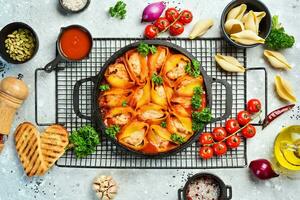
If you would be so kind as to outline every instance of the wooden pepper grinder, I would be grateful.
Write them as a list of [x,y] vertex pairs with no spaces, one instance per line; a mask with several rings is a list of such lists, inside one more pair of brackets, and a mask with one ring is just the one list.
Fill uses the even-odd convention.
[[3,148],[4,144],[3,143],[3,136],[7,136],[10,132],[11,126],[15,116],[15,114],[18,108],[22,105],[23,101],[27,98],[29,93],[28,88],[24,81],[22,81],[23,75],[19,74],[17,78],[13,77],[8,77],[3,79],[0,83],[0,153]]

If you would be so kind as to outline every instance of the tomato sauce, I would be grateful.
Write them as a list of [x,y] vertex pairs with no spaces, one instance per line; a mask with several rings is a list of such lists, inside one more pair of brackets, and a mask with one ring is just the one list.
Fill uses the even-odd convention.
[[84,58],[89,54],[92,44],[92,42],[89,33],[85,31],[78,27],[72,27],[63,31],[63,32],[60,38],[60,43],[59,43],[62,54],[67,58],[71,60],[80,60]]

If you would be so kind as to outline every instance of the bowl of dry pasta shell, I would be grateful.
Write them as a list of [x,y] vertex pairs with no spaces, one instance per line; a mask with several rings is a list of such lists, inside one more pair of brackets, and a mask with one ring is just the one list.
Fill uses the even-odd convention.
[[[100,134],[109,139],[121,149],[134,154],[150,157],[165,156],[177,153],[189,146],[197,139],[204,129],[206,124],[227,118],[231,114],[232,104],[232,88],[226,81],[212,78],[208,76],[203,68],[194,56],[183,48],[169,42],[160,40],[146,40],[130,44],[122,48],[113,54],[101,68],[100,72],[95,76],[77,81],[74,87],[73,96],[73,102],[74,110],[77,116],[92,121]],[[212,117],[211,113],[212,103],[212,83],[222,84],[226,91],[225,112],[220,116]],[[86,116],[80,112],[80,95],[81,85],[89,81],[93,82],[92,101],[92,116]]]
[[228,4],[223,11],[221,18],[221,31],[225,39],[231,44],[237,47],[244,48],[249,48],[254,47],[261,44],[264,44],[265,40],[268,36],[271,30],[272,20],[271,15],[268,9],[265,4],[258,0],[234,0]]

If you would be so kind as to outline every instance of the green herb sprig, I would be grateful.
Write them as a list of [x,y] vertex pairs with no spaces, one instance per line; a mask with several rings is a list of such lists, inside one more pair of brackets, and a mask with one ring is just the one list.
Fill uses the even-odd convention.
[[115,138],[117,133],[120,131],[120,126],[116,125],[112,125],[112,126],[106,128],[105,133],[106,135],[112,138]]
[[162,126],[160,127],[166,128],[167,124],[164,120],[163,123],[162,121],[160,125]]
[[186,73],[187,73],[191,76],[195,78],[199,77],[201,73],[200,72],[200,62],[196,60],[192,60],[192,63],[189,62],[186,66],[185,69]]
[[151,78],[154,84],[157,85],[162,85],[163,84],[163,80],[161,76],[160,76],[155,73],[151,76],[153,77]]
[[199,131],[203,129],[204,128],[204,124],[210,122],[212,120],[212,116],[211,112],[209,108],[205,108],[200,112],[196,111],[192,112],[192,127],[193,131]]
[[183,144],[185,141],[184,137],[181,136],[176,133],[172,133],[174,134],[171,134],[171,139],[174,143],[179,144]]
[[123,101],[122,103],[122,107],[126,107],[127,105],[127,101]]
[[88,125],[77,129],[79,130],[72,131],[72,133],[69,137],[69,139],[70,143],[68,147],[69,149],[73,149],[75,154],[77,158],[81,158],[85,157],[90,154],[96,151],[96,147],[100,142],[99,136],[96,130],[92,127]]
[[192,107],[194,110],[198,110],[201,106],[202,102],[202,94],[203,92],[202,87],[199,86],[194,88],[194,93],[192,97],[191,102]]
[[150,45],[144,42],[140,42],[137,48],[137,50],[142,56],[146,57],[149,53],[154,54],[157,52],[157,48],[153,45]]
[[126,16],[127,11],[126,10],[126,3],[125,3],[122,1],[118,1],[115,5],[109,8],[109,13],[111,17],[115,17],[120,19],[124,19]]
[[103,84],[99,86],[100,91],[105,91],[110,89],[110,86],[107,84]]

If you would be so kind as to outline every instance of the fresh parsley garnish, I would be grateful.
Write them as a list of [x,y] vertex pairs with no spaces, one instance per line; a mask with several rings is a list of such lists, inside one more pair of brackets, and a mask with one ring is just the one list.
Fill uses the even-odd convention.
[[204,124],[210,122],[212,118],[212,116],[211,112],[209,108],[205,108],[200,112],[196,111],[192,112],[192,127],[193,131],[199,131],[203,129],[204,128]]
[[161,127],[166,128],[167,124],[164,120],[162,123],[161,121]]
[[160,76],[155,73],[152,75],[152,80],[155,85],[162,85],[163,84],[163,80],[161,76]]
[[111,17],[115,17],[120,19],[124,19],[126,16],[126,3],[123,2],[123,1],[119,1],[115,4],[116,5],[109,8],[109,13]]
[[141,41],[137,48],[137,50],[142,56],[146,57],[149,53],[154,54],[157,52],[157,48],[153,45],[150,45],[146,43],[142,42]]
[[72,133],[69,137],[69,139],[70,143],[68,147],[73,149],[75,154],[77,158],[81,158],[85,157],[90,154],[96,151],[96,147],[100,142],[99,136],[96,130],[92,127],[88,125],[77,129],[79,130],[72,131]]
[[110,89],[110,86],[107,84],[103,84],[99,86],[100,91],[105,91]]
[[115,138],[117,133],[120,131],[120,127],[117,125],[113,125],[111,126],[106,128],[105,133],[106,135],[112,138]]
[[194,77],[195,78],[199,77],[200,75],[200,62],[196,60],[192,60],[192,63],[189,62],[186,66],[185,69],[186,73],[190,74],[189,75]]
[[194,110],[198,110],[201,106],[202,100],[202,95],[203,91],[201,87],[199,86],[194,88],[194,93],[192,97],[191,102],[192,107]]
[[127,102],[125,101],[122,102],[122,107],[126,107],[127,106]]
[[174,134],[171,134],[171,139],[174,143],[179,144],[183,144],[185,141],[184,137],[181,136],[176,133],[172,133]]

